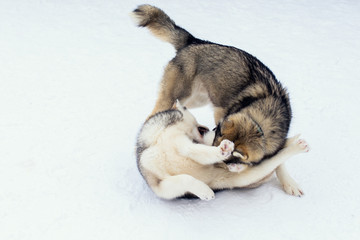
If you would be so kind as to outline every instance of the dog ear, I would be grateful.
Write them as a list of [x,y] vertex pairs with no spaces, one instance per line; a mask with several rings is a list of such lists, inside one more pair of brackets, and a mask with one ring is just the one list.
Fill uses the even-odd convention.
[[177,99],[174,104],[172,108],[171,109],[183,111],[187,109],[186,107],[182,105],[178,99]]
[[176,110],[179,109],[180,104],[178,100],[176,100],[172,106],[171,108],[172,110]]

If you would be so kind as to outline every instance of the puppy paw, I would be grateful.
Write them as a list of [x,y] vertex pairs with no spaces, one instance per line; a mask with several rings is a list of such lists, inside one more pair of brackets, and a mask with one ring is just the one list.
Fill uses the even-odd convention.
[[304,193],[303,191],[295,181],[291,179],[292,180],[288,179],[284,184],[283,182],[283,188],[284,190],[287,194],[299,197],[300,197],[305,194]]
[[209,188],[205,189],[204,190],[199,192],[197,195],[201,200],[208,201],[215,199],[215,193]]
[[299,139],[296,143],[298,150],[302,152],[309,152],[310,150],[308,143],[303,139]]
[[234,147],[234,143],[226,139],[222,141],[219,146],[220,152],[221,150],[221,155],[226,159],[231,156],[232,151],[233,153]]
[[288,138],[287,139],[285,145],[285,147],[292,146],[299,140],[300,134],[298,134],[292,137]]
[[288,138],[286,142],[285,147],[288,147],[298,153],[305,152],[309,152],[310,150],[309,144],[303,139],[299,139],[300,134],[293,137],[289,138]]
[[244,170],[247,166],[243,164],[242,164],[230,163],[232,164],[227,164],[228,169],[230,172],[234,172],[238,173]]

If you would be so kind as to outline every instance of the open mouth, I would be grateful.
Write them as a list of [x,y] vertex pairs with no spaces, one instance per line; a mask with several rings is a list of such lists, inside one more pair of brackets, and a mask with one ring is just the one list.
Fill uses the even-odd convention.
[[203,126],[198,126],[198,130],[199,132],[202,137],[208,132],[209,132],[209,129],[207,127]]

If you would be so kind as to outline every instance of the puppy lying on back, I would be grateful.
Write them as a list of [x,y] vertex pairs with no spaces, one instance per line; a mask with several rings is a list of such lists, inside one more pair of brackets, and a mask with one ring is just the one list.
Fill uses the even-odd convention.
[[[151,115],[170,108],[176,99],[190,108],[198,107],[210,104],[214,107],[214,119],[218,127],[213,145],[218,146],[223,139],[228,139],[234,143],[234,154],[226,162],[231,170],[240,171],[250,166],[258,165],[263,161],[277,154],[284,146],[290,125],[292,114],[288,92],[277,79],[270,69],[255,57],[240,49],[233,47],[202,40],[195,37],[186,30],[179,26],[163,11],[155,6],[147,5],[141,5],[132,12],[138,26],[147,28],[157,37],[172,44],[176,51],[176,55],[166,66],[160,87],[156,103]],[[276,171],[279,180],[287,193],[298,196],[304,193],[288,173],[284,165],[280,165]],[[225,164],[221,164],[225,168]]]
[[234,144],[226,139],[222,141],[218,147],[211,146],[215,136],[215,132],[209,132],[199,125],[194,117],[187,109],[177,102],[174,109],[169,110],[157,113],[145,122],[138,135],[136,150],[138,169],[152,190],[158,197],[166,199],[173,199],[184,195],[187,193],[193,194],[203,200],[210,200],[214,198],[214,190],[221,189],[229,189],[237,187],[247,187],[260,182],[270,174],[289,157],[298,153],[309,151],[306,142],[302,140],[297,141],[297,137],[287,140],[286,145],[277,155],[263,162],[259,165],[247,168],[239,173],[230,172],[226,169],[216,166],[216,163],[220,163],[230,157],[234,149]]

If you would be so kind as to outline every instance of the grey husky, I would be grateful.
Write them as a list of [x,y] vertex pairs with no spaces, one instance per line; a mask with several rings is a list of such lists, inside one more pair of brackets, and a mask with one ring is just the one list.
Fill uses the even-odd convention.
[[[162,111],[170,109],[175,100],[179,99],[182,104],[190,108],[197,107],[210,103],[214,109],[214,119],[217,126],[216,135],[213,145],[217,146],[225,139],[232,141],[235,145],[232,155],[225,163],[239,165],[241,170],[258,165],[263,161],[276,155],[285,145],[292,114],[287,90],[282,86],[270,69],[256,58],[245,51],[229,46],[225,46],[196,38],[184,29],[180,27],[165,13],[159,8],[149,5],[142,5],[133,11],[138,26],[146,27],[156,36],[174,46],[177,52],[176,56],[169,62],[165,70],[155,106],[150,116]],[[276,171],[278,177],[287,193],[299,196],[303,193],[296,183],[289,175],[282,164]],[[224,163],[219,163],[218,166],[224,167]]]
[[215,164],[223,161],[230,157],[235,145],[226,139],[222,140],[218,147],[211,146],[215,136],[215,132],[204,130],[205,128],[198,124],[196,120],[190,112],[178,102],[176,106],[169,110],[157,113],[151,117],[145,122],[138,135],[136,150],[138,169],[150,187],[157,196],[164,199],[172,199],[189,194],[194,195],[203,200],[210,200],[215,197],[214,190],[229,189],[240,187],[247,187],[262,181],[278,167],[282,163],[288,158],[298,153],[308,151],[308,146],[304,140],[298,140],[298,136],[287,140],[284,148],[271,158],[259,165],[248,168],[238,173],[231,172],[226,169],[217,167]]

